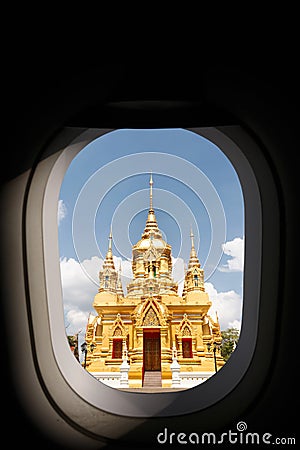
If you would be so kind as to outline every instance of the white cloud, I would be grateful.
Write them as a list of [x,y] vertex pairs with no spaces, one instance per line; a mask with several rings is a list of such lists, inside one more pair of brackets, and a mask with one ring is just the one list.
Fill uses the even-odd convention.
[[68,259],[66,258],[61,259],[60,263],[63,297],[65,316],[65,321],[67,328],[67,333],[70,334],[76,333],[81,328],[85,330],[89,312],[93,311],[92,305],[94,296],[97,294],[98,288],[93,278],[97,279],[97,275],[103,262],[104,261],[97,257],[93,257],[89,260],[86,260],[81,264],[73,258]]
[[[76,333],[81,328],[85,330],[89,313],[95,314],[92,304],[95,296],[98,292],[99,284],[99,272],[102,268],[103,264],[103,259],[95,256],[90,259],[87,259],[80,263],[73,258],[62,258],[60,263],[65,319],[68,334]],[[114,262],[116,270],[118,271],[121,263],[121,277],[124,289],[126,292],[126,286],[132,278],[131,262],[123,260],[118,257],[114,257]]]
[[212,305],[209,311],[209,315],[211,315],[214,319],[216,311],[218,316],[221,328],[223,330],[233,326],[240,328],[240,325],[242,313],[242,297],[233,290],[228,291],[224,292],[218,292],[215,288],[212,283],[208,282],[209,283],[205,283],[205,289],[208,294],[211,301]]
[[183,259],[179,257],[180,258],[176,258],[172,257],[172,276],[174,280],[178,283],[178,292],[181,296],[183,289],[185,273],[185,263]]
[[60,225],[61,221],[66,217],[67,213],[67,209],[65,204],[61,198],[58,202],[58,206],[57,217],[58,225]]
[[86,329],[89,314],[90,313],[81,311],[78,309],[70,309],[66,314],[66,320],[67,334],[73,335],[74,334],[80,333],[84,334]]
[[234,320],[233,322],[229,322],[228,327],[229,328],[235,328],[239,330],[240,332],[241,328],[241,320]]
[[231,241],[225,242],[222,246],[223,252],[227,255],[231,257],[231,259],[228,259],[226,264],[218,268],[219,271],[227,272],[234,271],[234,272],[239,271],[243,271],[244,265],[244,238],[236,238]]

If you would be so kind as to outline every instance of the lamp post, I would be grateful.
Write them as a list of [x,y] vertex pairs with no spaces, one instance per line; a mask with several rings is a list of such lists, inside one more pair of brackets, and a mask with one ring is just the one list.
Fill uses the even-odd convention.
[[83,354],[84,352],[84,368],[86,368],[87,351],[87,343],[84,341],[81,345],[81,350]]
[[[88,344],[84,341],[81,345],[81,350],[83,354],[84,352],[84,368],[86,368],[87,355],[88,351]],[[92,342],[89,346],[89,349],[91,353],[92,353],[94,349],[97,346],[93,343]]]
[[217,372],[217,366],[216,353],[218,346],[218,345],[214,340],[213,345],[213,350],[214,360],[215,372]]
[[90,345],[90,351],[92,354],[96,346],[96,344],[92,343]]

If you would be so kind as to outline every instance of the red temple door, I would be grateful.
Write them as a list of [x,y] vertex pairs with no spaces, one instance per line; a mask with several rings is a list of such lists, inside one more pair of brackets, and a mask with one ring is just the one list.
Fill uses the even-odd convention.
[[144,331],[144,371],[161,371],[161,357],[160,334],[160,330],[155,331]]

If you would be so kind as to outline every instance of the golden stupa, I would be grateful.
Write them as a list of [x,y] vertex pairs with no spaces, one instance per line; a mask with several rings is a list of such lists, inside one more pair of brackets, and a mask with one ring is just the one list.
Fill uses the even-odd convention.
[[153,205],[153,179],[150,175],[150,206],[145,228],[140,240],[132,248],[132,265],[133,279],[127,286],[127,294],[124,295],[121,279],[121,269],[116,270],[113,258],[112,245],[112,234],[110,232],[108,250],[99,277],[99,290],[94,298],[93,307],[98,315],[90,314],[87,326],[85,339],[87,352],[85,362],[86,369],[95,377],[106,384],[115,387],[140,388],[144,387],[179,388],[187,388],[202,383],[224,365],[224,361],[220,354],[221,335],[219,322],[217,316],[213,319],[208,313],[211,306],[211,302],[204,286],[204,274],[195,250],[193,233],[191,232],[191,249],[182,295],[178,295],[178,286],[172,277],[172,264],[171,247],[163,238],[158,226]]

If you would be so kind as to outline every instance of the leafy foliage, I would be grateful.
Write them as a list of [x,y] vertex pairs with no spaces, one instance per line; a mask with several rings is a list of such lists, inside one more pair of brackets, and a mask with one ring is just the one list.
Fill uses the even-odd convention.
[[238,341],[239,337],[239,330],[236,328],[229,328],[221,332],[222,338],[221,350],[221,354],[225,361],[227,361],[231,355]]
[[70,348],[73,348],[73,352],[75,357],[79,362],[78,344],[78,335],[73,335],[75,336],[69,335],[66,337],[68,338],[68,342],[70,346]]
[[69,344],[69,345],[73,347],[73,346],[76,347],[77,345],[77,339],[76,335],[74,336],[69,335],[67,336]]

